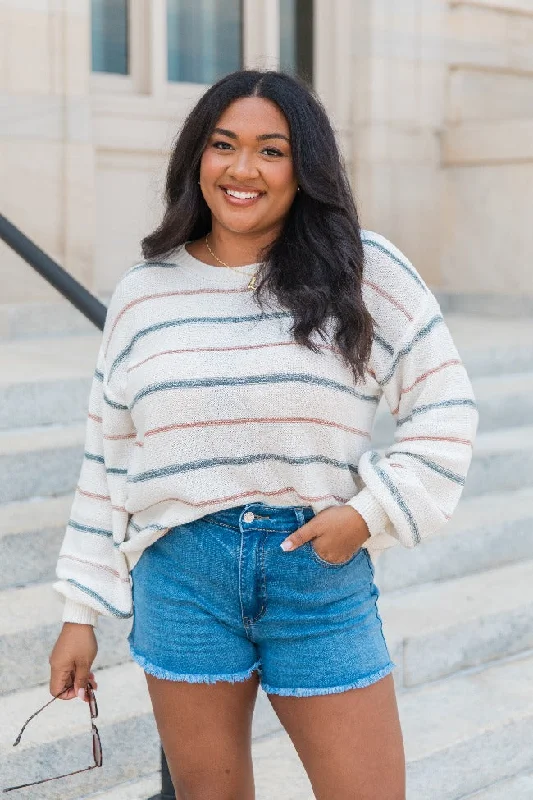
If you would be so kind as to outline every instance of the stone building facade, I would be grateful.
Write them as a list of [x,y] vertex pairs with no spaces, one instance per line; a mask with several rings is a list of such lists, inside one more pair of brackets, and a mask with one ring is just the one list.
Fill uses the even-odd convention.
[[[533,312],[533,227],[529,218],[533,204],[533,0],[242,0],[231,7],[237,16],[240,64],[278,68],[281,58],[303,61],[333,120],[350,173],[364,226],[382,232],[404,251],[436,291],[459,298],[463,306],[498,313]],[[127,69],[95,65],[95,14],[105,14],[106,3],[83,0],[4,0],[0,8],[0,78],[2,101],[0,133],[0,210],[92,291],[105,298],[121,273],[139,257],[139,241],[159,220],[165,165],[171,143],[186,113],[206,87],[205,76],[218,65],[195,59],[177,61],[172,13],[187,13],[188,0],[129,0],[126,24]],[[0,305],[54,301],[56,293],[4,246],[0,245]],[[194,0],[209,23],[232,0]],[[216,30],[199,26],[189,44],[198,51],[194,38]]]

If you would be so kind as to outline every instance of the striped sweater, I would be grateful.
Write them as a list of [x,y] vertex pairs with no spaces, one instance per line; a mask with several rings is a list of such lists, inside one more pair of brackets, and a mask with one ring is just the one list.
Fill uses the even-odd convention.
[[[443,526],[457,507],[471,459],[478,418],[472,387],[435,298],[412,264],[394,245],[378,234],[363,230],[365,257],[363,299],[376,324],[372,349],[364,381],[355,382],[326,325],[326,339],[312,333],[318,352],[294,342],[290,330],[293,317],[270,297],[263,313],[247,287],[250,271],[209,266],[191,256],[183,245],[163,261],[138,263],[122,275],[110,301],[90,393],[84,459],[57,564],[54,588],[65,597],[63,621],[97,624],[98,614],[127,618],[133,614],[130,572],[146,548],[171,528],[225,508],[261,500],[271,505],[310,505],[316,513],[332,505],[349,504],[364,517],[371,535],[364,545],[375,560],[377,552],[398,543],[410,549]],[[371,448],[371,433],[378,403],[383,394],[396,423],[394,440],[383,453]]]

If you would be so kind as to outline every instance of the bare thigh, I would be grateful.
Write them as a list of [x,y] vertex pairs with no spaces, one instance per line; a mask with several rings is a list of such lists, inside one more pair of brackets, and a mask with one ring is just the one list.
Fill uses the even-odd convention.
[[145,673],[157,726],[178,800],[255,800],[251,746],[252,721],[258,686],[258,676],[255,670],[250,679],[233,683],[222,680],[212,684],[162,680]]
[[402,735],[392,673],[366,688],[353,689],[336,694],[305,697],[294,697],[269,694],[269,699],[280,721],[290,737],[307,773],[317,800],[405,800],[405,761]]

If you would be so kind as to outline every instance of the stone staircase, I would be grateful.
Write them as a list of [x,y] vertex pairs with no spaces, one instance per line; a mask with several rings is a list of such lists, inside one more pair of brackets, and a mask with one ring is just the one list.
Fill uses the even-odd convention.
[[[480,410],[480,426],[473,461],[461,503],[447,528],[412,551],[398,546],[385,552],[377,562],[375,580],[381,592],[378,604],[391,654],[398,667],[394,672],[408,764],[408,800],[524,800],[533,798],[533,549],[533,319],[508,320],[447,313],[446,318],[473,382]],[[80,768],[92,763],[88,712],[80,702],[54,703],[31,723],[15,751],[11,746],[24,720],[48,700],[49,654],[61,627],[61,599],[50,586],[81,463],[89,388],[100,337],[83,326],[65,329],[55,319],[54,336],[45,337],[34,318],[31,337],[23,338],[22,325],[3,326],[0,312],[0,519],[0,788]],[[126,638],[132,623],[101,618],[98,630],[99,653],[94,664],[98,682],[99,721],[104,755],[104,768],[16,793],[18,798],[120,800],[146,800],[159,789],[159,743],[143,672],[129,657]],[[258,800],[312,800],[311,788],[291,742],[281,728],[265,694],[260,690],[253,722],[253,752]],[[391,439],[393,426],[385,407],[380,407],[373,440],[380,448]]]

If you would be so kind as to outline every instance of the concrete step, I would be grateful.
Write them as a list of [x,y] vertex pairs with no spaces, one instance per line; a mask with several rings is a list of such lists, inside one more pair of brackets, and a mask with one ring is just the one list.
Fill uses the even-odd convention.
[[472,463],[467,477],[463,496],[485,495],[500,491],[520,489],[529,483],[529,476],[533,475],[533,425],[482,433],[477,436]]
[[[431,583],[381,594],[378,603],[385,636],[393,660],[397,665],[394,675],[398,690],[438,679],[464,669],[533,648],[533,559],[452,580]],[[48,583],[0,591],[0,662],[4,676],[0,686],[0,693],[7,693],[47,681],[49,674],[48,657],[61,628],[62,599]],[[99,648],[94,667],[101,668],[131,661],[126,640],[133,620],[116,620],[100,617],[98,635]]]
[[[504,428],[528,425],[533,418],[533,372],[479,377],[472,380],[475,395],[480,416],[478,434]],[[373,447],[385,447],[394,441],[395,421],[384,398],[382,398],[378,408],[372,436]]]
[[[16,341],[17,343],[28,339],[43,338],[50,339],[89,335],[98,329],[82,314],[66,300],[59,298],[56,302],[10,304],[0,304],[0,342]],[[108,305],[110,294],[98,295],[103,305]]]
[[147,800],[161,791],[161,773],[159,772],[141,779],[127,782],[121,784],[103,792],[92,793],[83,796],[80,800]]
[[[2,677],[0,684],[0,694],[6,694],[23,688],[47,683],[50,672],[48,658],[62,627],[63,598],[52,588],[51,582],[13,589],[7,589],[0,592],[0,670]],[[94,662],[95,669],[131,662],[127,639],[133,619],[119,620],[101,617],[98,626],[98,653]]]
[[100,336],[93,335],[64,338],[47,338],[12,342],[0,342],[0,362],[3,368],[0,378],[0,430],[30,426],[74,422],[86,418],[91,381],[95,367]]
[[414,550],[396,546],[381,553],[375,567],[375,580],[381,591],[386,592],[434,581],[442,581],[533,558],[533,486],[522,489],[462,498],[450,522]]
[[533,648],[533,559],[452,580],[414,587],[384,594],[378,600],[378,606],[383,622],[383,630],[393,660],[398,666],[394,673],[397,689],[408,688],[439,679],[469,668],[478,666]]
[[[529,771],[527,773],[523,773],[501,781],[489,787],[469,795],[464,800],[529,800],[533,797],[533,772]],[[144,798],[139,798],[139,800],[144,800]]]
[[446,322],[471,378],[492,375],[496,376],[504,374],[533,371],[533,318],[527,317],[519,319],[486,317],[467,314],[444,313]]
[[81,467],[85,437],[85,423],[65,425],[50,425],[39,427],[14,429],[9,431],[0,431],[0,504],[40,496],[61,495],[75,490]]
[[[112,787],[121,782],[154,775],[160,767],[159,741],[143,670],[136,663],[130,663],[97,671],[99,716],[97,724],[102,743],[104,768],[62,779],[59,787],[52,782],[39,787],[39,800],[69,800]],[[3,787],[38,779],[91,764],[91,740],[88,709],[80,701],[54,702],[28,726],[16,751],[12,752],[12,744],[25,720],[51,698],[47,687],[42,686],[0,697],[0,719],[10,721],[0,727],[0,757]],[[252,727],[253,738],[259,738],[278,730],[281,725],[262,689],[258,694]],[[35,800],[35,789],[21,789],[16,795],[21,800]]]
[[[500,662],[489,667],[404,692],[397,697],[405,745],[409,800],[456,800],[510,776],[533,768],[533,752],[528,745],[533,735],[533,653],[523,657]],[[114,794],[100,795],[100,800],[134,799],[135,795],[117,795],[118,783],[154,776],[159,766],[159,744],[143,673],[136,664],[98,671],[99,731],[101,735],[105,768],[62,780],[60,791],[53,783],[40,786],[39,798],[69,800],[87,797],[98,790],[113,789]],[[0,730],[0,754],[5,762],[2,778],[3,786],[51,775],[78,764],[90,763],[90,739],[86,709],[77,701],[54,703],[28,727],[16,754],[4,759],[24,720],[50,698],[45,689],[39,688],[0,698],[0,718],[10,721]],[[260,689],[254,717],[253,755],[259,799],[308,800],[313,797],[302,765],[287,734],[282,730],[264,692]],[[36,796],[29,790],[20,790],[18,797],[27,800]]]
[[13,588],[35,582],[50,581],[55,580],[55,567],[73,501],[73,493],[57,497],[37,498],[0,505],[0,589]]

